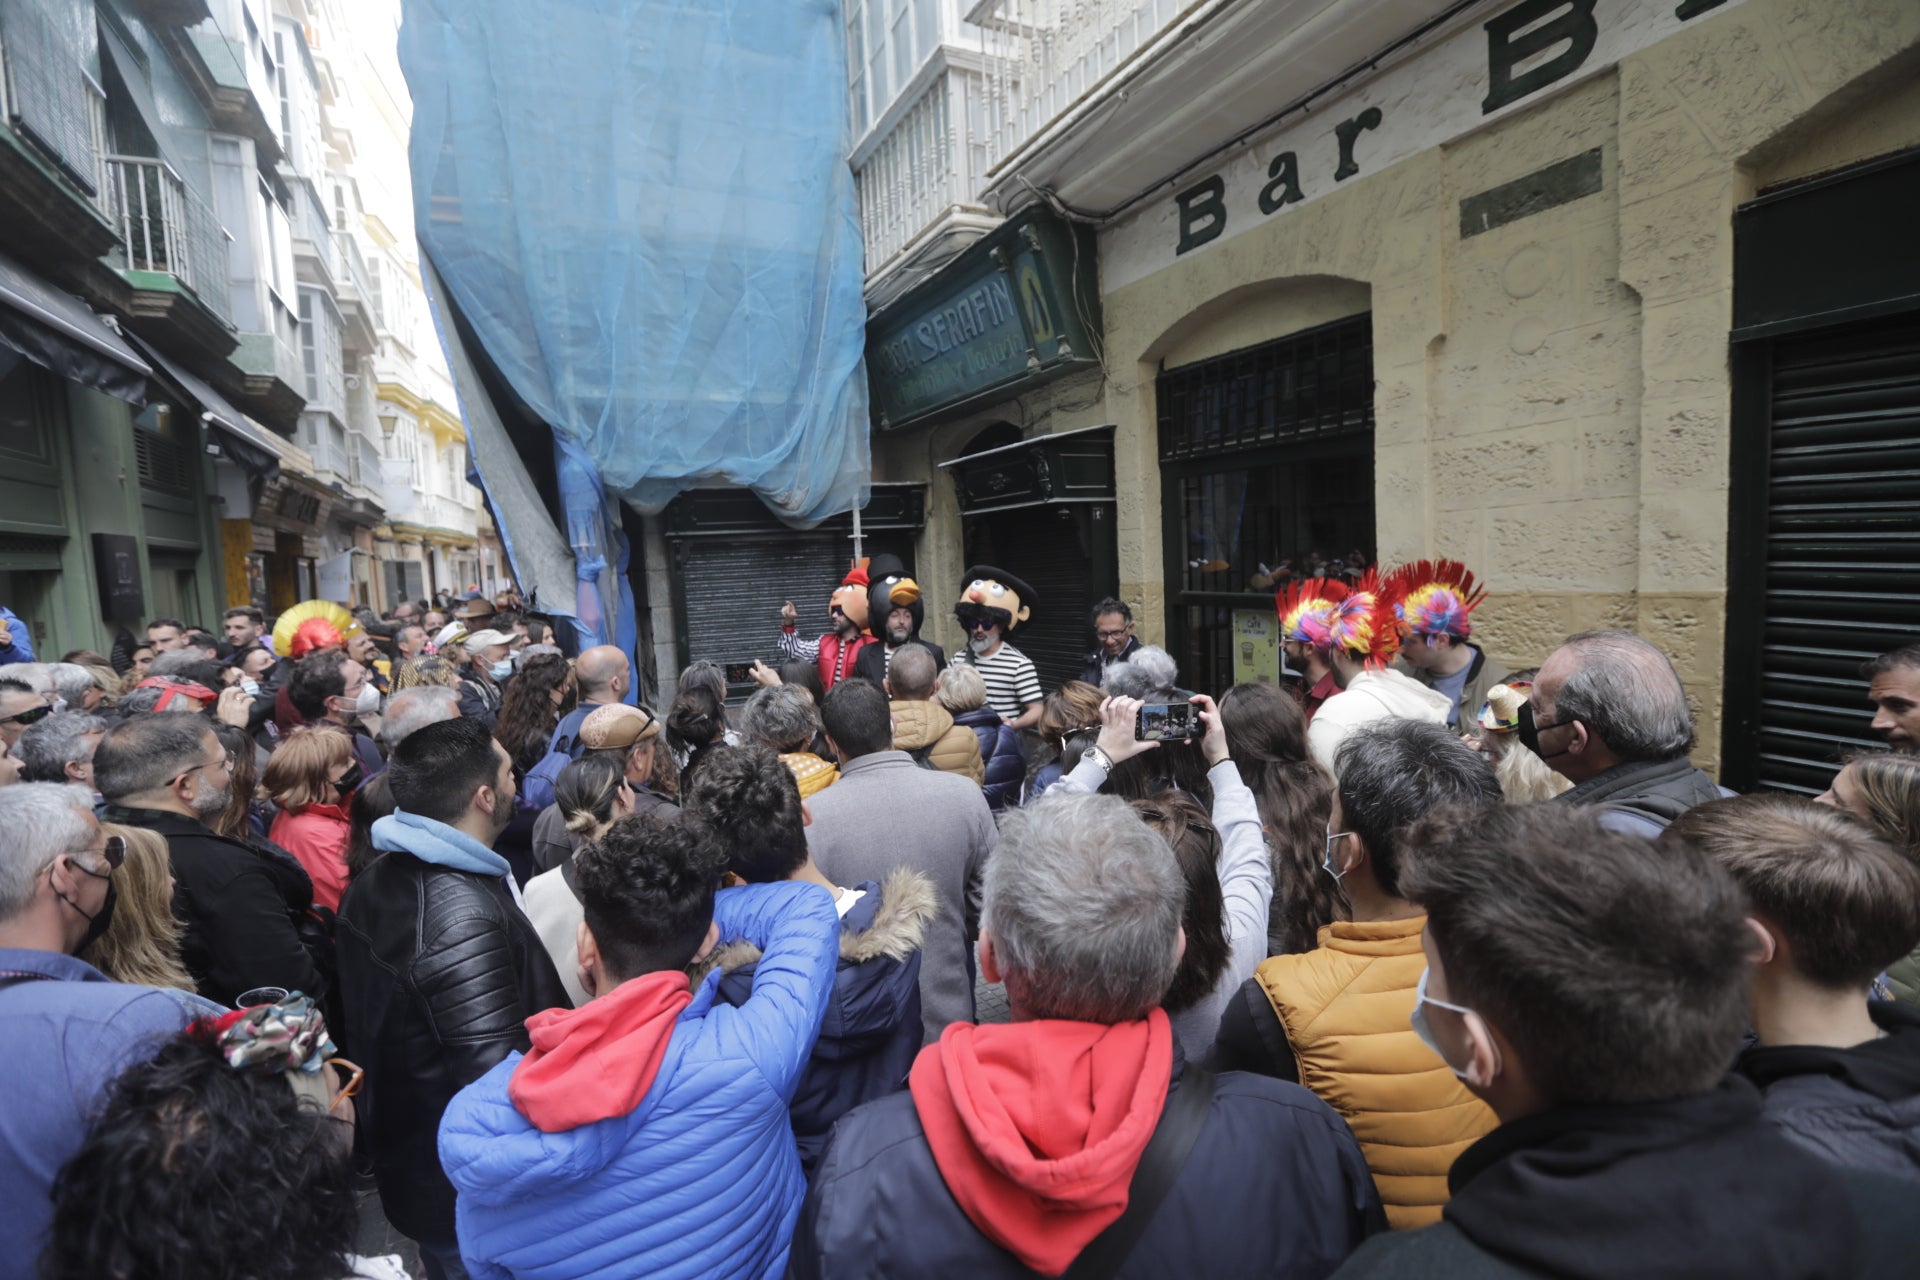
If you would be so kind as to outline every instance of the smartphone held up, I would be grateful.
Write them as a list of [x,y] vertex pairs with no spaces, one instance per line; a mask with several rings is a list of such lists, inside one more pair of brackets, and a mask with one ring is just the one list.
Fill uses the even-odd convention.
[[1189,741],[1201,735],[1197,708],[1192,703],[1149,703],[1141,706],[1135,716],[1135,739],[1141,741]]

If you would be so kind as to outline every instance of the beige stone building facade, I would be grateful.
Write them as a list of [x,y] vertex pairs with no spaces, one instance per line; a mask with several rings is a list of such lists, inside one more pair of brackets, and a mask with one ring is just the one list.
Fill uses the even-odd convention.
[[[1491,6],[1380,55],[1381,64],[1215,154],[1197,150],[1173,181],[1097,223],[1100,366],[961,408],[920,429],[875,432],[875,480],[928,482],[927,523],[917,554],[932,600],[929,631],[950,645],[959,639],[944,605],[969,553],[960,497],[942,470],[994,428],[1017,440],[1111,424],[1116,588],[1137,610],[1142,637],[1192,651],[1203,611],[1231,608],[1268,563],[1231,563],[1259,503],[1226,491],[1263,465],[1325,510],[1294,547],[1272,538],[1275,556],[1348,529],[1328,479],[1370,476],[1371,528],[1355,547],[1386,564],[1436,554],[1464,559],[1492,589],[1478,617],[1481,643],[1513,665],[1535,664],[1571,631],[1628,626],[1668,651],[1697,702],[1700,764],[1720,763],[1726,695],[1730,577],[1730,528],[1741,530],[1738,369],[1736,228],[1755,197],[1920,146],[1920,6],[1909,0],[1751,0],[1638,2]],[[1256,440],[1231,426],[1260,414],[1234,401],[1224,355],[1267,371],[1264,395],[1327,395],[1339,360],[1356,369],[1364,342],[1372,393],[1362,416],[1330,426],[1324,402],[1314,432]],[[1514,11],[1569,38],[1502,65],[1502,39],[1519,48],[1529,29],[1499,23]],[[1592,35],[1580,64],[1493,108],[1505,74],[1509,91]],[[1869,307],[1834,318],[1899,314],[1897,280]],[[1208,454],[1208,430],[1244,443]],[[1920,612],[1887,625],[1920,634]],[[1234,528],[1211,505],[1227,493]],[[1845,241],[1845,217],[1822,234]]]

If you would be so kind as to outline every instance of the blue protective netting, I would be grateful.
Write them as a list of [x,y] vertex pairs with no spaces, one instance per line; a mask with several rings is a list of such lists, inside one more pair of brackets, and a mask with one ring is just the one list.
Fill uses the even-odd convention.
[[866,503],[869,474],[861,241],[847,151],[847,80],[838,0],[405,0],[399,56],[414,99],[412,166],[419,238],[487,355],[523,400],[586,459],[610,492],[649,512],[696,483],[750,486],[784,519],[803,526]]

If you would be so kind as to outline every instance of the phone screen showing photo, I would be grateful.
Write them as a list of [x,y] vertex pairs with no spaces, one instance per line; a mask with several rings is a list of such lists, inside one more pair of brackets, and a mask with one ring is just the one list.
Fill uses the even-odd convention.
[[1143,741],[1165,741],[1188,740],[1195,736],[1196,725],[1195,708],[1189,703],[1147,704],[1141,707],[1136,717],[1136,739]]

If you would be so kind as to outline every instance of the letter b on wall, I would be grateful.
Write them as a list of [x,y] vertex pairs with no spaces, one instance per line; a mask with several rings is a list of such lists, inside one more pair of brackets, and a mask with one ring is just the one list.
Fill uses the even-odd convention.
[[[1488,38],[1489,92],[1483,103],[1483,114],[1490,113],[1523,98],[1577,70],[1594,49],[1598,33],[1593,13],[1596,0],[1527,0],[1484,24]],[[1566,46],[1553,56],[1516,74],[1519,65],[1564,42]]]
[[1179,237],[1175,255],[1183,254],[1220,236],[1226,224],[1226,212],[1224,204],[1225,184],[1221,175],[1214,175],[1175,195],[1179,219]]

